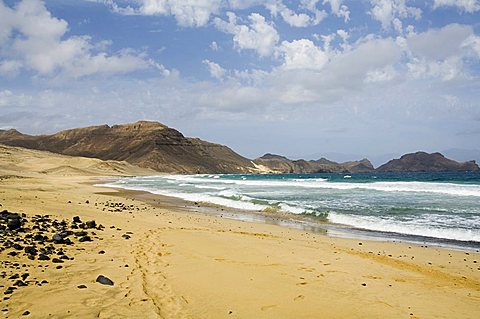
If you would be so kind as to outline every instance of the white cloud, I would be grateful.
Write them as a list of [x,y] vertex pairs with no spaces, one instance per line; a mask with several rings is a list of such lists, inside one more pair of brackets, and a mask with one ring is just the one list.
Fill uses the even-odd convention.
[[210,74],[212,77],[220,80],[221,79],[225,76],[226,72],[227,71],[218,64],[207,59],[206,59],[202,61],[208,67]]
[[471,26],[455,24],[451,24],[439,29],[431,29],[425,32],[411,35],[407,39],[408,45],[413,54],[433,60],[442,60],[455,55],[460,55],[462,48],[462,43],[473,34],[473,30]]
[[169,14],[173,15],[181,26],[203,26],[208,23],[211,15],[218,12],[222,2],[221,0],[189,0],[185,1],[171,0],[142,0],[143,4],[140,9],[143,14],[152,15],[158,14],[162,15]]
[[179,25],[186,27],[192,27],[205,26],[209,21],[212,15],[216,14],[220,8],[224,5],[224,1],[220,0],[185,0],[181,1],[175,0],[137,0],[135,6],[122,6],[117,3],[120,1],[108,0],[104,0],[103,2],[110,7],[113,12],[125,15],[145,15],[149,16],[154,15],[170,15],[174,16]]
[[65,37],[68,30],[68,23],[64,20],[53,17],[41,0],[22,0],[12,10],[0,4],[0,20],[2,24],[2,50],[0,54],[1,62],[0,73],[13,75],[21,69],[30,70],[42,76],[63,76],[76,78],[96,74],[105,74],[124,73],[147,68],[152,64],[145,57],[130,50],[125,50],[113,55],[98,51],[106,46],[109,42],[102,42],[97,46],[93,44],[89,36],[77,36]]
[[386,82],[390,81],[395,78],[395,77],[397,73],[394,67],[390,65],[386,66],[386,67],[367,72],[365,79],[366,83],[373,83]]
[[222,31],[233,35],[234,46],[241,50],[248,49],[254,50],[262,57],[270,56],[273,52],[275,47],[279,40],[279,34],[271,23],[267,22],[263,16],[257,13],[253,13],[249,15],[249,25],[238,24],[236,15],[232,12],[227,12],[228,22],[224,21],[219,18],[215,18],[214,22],[217,28]]
[[343,0],[323,0],[323,4],[330,4],[331,10],[335,15],[339,17],[343,17],[345,22],[348,22],[350,19],[350,13],[349,8],[345,5],[343,4]]
[[304,13],[297,14],[297,13],[286,7],[284,7],[281,11],[280,13],[285,22],[287,22],[290,26],[299,27],[306,27],[312,24],[310,16]]
[[409,51],[412,56],[407,63],[408,70],[413,77],[418,78],[434,77],[446,81],[454,79],[463,76],[468,76],[464,67],[465,65],[464,60],[472,58],[476,59],[480,58],[479,45],[480,39],[474,34],[471,26],[455,24],[451,24],[439,29],[432,29],[422,33],[417,34],[413,33],[407,37],[406,42]]
[[214,51],[218,51],[220,48],[217,42],[216,41],[212,41],[210,45],[210,48]]
[[372,7],[370,13],[375,20],[381,22],[383,29],[388,29],[393,26],[397,31],[401,31],[401,19],[412,17],[416,19],[420,18],[422,13],[421,9],[411,6],[407,6],[406,0],[370,0]]
[[266,3],[265,6],[275,17],[279,13],[282,17],[285,22],[291,26],[296,27],[305,27],[317,25],[325,18],[329,15],[323,10],[317,9],[316,4],[319,0],[302,0],[301,3],[301,8],[308,10],[314,16],[304,13],[296,13],[283,4],[280,0],[279,2]]
[[434,4],[433,5],[434,9],[436,9],[440,7],[449,6],[455,6],[461,10],[466,12],[471,13],[478,11],[480,11],[480,2],[477,0],[434,0]]
[[322,69],[327,62],[329,58],[327,53],[318,47],[311,41],[307,39],[302,39],[289,42],[284,40],[278,49],[284,57],[284,61],[282,68],[286,70],[301,69]]

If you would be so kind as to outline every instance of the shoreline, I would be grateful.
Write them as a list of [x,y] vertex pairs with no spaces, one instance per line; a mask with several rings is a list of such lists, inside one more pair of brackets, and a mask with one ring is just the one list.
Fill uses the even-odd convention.
[[[403,243],[340,238],[313,232],[266,223],[241,221],[192,211],[171,199],[93,186],[99,176],[135,175],[137,171],[91,171],[92,164],[98,164],[98,160],[73,158],[25,150],[9,150],[0,160],[0,176],[8,176],[0,182],[0,209],[20,214],[27,221],[22,231],[1,232],[0,270],[1,313],[4,318],[251,318],[465,318],[478,318],[480,313],[480,253]],[[95,221],[96,228],[74,229],[72,235],[65,234],[74,244],[53,240],[57,231],[51,226],[71,228],[77,215],[82,222]],[[39,231],[43,233],[41,242],[36,242],[36,250],[45,249],[51,260],[42,260],[14,247],[14,243],[24,246],[30,245]],[[96,282],[100,274],[114,282],[111,286]],[[87,231],[92,241],[80,241],[79,231]],[[32,222],[47,215],[50,221],[43,226]],[[79,176],[77,168],[91,172],[89,176]],[[60,263],[52,261],[65,255],[69,258]],[[17,285],[20,279],[26,285]]]
[[[132,192],[144,193],[149,194],[152,198],[148,201],[153,204],[155,196],[164,201],[171,202],[173,206],[184,208],[190,212],[198,212],[215,216],[223,216],[234,220],[265,223],[298,229],[317,233],[321,233],[327,236],[357,240],[371,240],[383,242],[396,242],[419,245],[429,245],[441,248],[452,249],[470,252],[480,252],[480,242],[449,239],[434,237],[405,234],[385,231],[380,231],[365,229],[343,224],[338,224],[328,221],[321,221],[309,216],[290,214],[286,212],[269,212],[234,208],[207,202],[195,202],[177,197],[154,193],[150,191],[112,185],[102,186],[109,183],[106,180],[105,183],[93,183],[92,186],[96,186]],[[140,196],[146,200],[148,196]]]

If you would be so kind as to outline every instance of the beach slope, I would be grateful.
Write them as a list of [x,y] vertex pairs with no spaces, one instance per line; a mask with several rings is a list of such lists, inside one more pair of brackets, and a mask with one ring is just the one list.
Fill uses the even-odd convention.
[[[480,253],[473,251],[457,251],[409,244],[333,238],[320,234],[266,224],[243,222],[197,212],[180,201],[138,192],[117,190],[94,186],[100,176],[147,175],[156,173],[126,163],[66,156],[0,145],[0,210],[23,214],[21,228],[1,232],[1,312],[4,318],[310,318],[478,318],[480,314]],[[38,252],[35,256],[28,249],[40,231],[45,238],[34,243]],[[53,240],[63,226],[63,232],[73,232],[59,240]],[[109,278],[113,285],[97,282],[99,274]],[[39,260],[42,249],[50,260]],[[80,241],[87,235],[91,240]]]

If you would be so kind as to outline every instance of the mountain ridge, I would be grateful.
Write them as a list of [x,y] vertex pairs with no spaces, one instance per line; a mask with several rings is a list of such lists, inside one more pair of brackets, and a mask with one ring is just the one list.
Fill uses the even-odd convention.
[[253,160],[243,157],[224,145],[207,142],[198,138],[186,137],[180,132],[161,123],[150,121],[140,121],[132,123],[113,125],[98,125],[64,130],[50,135],[26,135],[14,129],[0,130],[0,143],[11,146],[47,151],[60,154],[121,161],[166,173],[194,174],[199,173],[352,173],[384,172],[463,171],[478,171],[479,168],[475,161],[459,162],[449,159],[439,153],[418,152],[405,154],[398,159],[393,159],[375,169],[368,159],[338,163],[322,157],[318,160],[290,159],[284,156],[268,153]]

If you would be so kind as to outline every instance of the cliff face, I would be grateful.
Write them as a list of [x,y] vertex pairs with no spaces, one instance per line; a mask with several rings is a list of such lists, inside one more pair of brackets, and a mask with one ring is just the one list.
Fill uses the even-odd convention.
[[282,156],[271,154],[265,154],[265,155],[254,160],[255,163],[269,168],[274,173],[353,173],[370,172],[374,170],[372,164],[366,159],[359,161],[355,161],[343,163],[339,163],[322,158],[314,161],[298,160],[291,160]]
[[382,172],[436,172],[459,171],[478,171],[479,168],[475,161],[463,162],[458,162],[445,158],[441,153],[435,153],[417,152],[415,153],[405,154],[399,159],[394,159],[377,168],[377,171]]
[[237,154],[227,147],[222,145],[210,143],[197,139],[184,137],[180,132],[157,122],[140,121],[135,123],[110,126],[106,125],[67,130],[51,135],[33,136],[22,134],[14,130],[0,131],[0,143],[12,146],[16,146],[75,156],[80,156],[111,160],[125,161],[142,167],[151,168],[160,172],[179,173],[245,173],[255,170],[251,161]]

